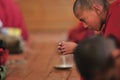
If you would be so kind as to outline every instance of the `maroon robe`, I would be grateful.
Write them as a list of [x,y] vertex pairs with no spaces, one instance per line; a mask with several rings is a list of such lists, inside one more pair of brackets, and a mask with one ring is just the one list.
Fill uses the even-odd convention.
[[86,37],[88,37],[94,35],[94,31],[90,29],[84,27],[83,23],[80,22],[80,23],[69,31],[68,36],[68,41],[72,41],[77,43]]
[[119,48],[120,46],[120,0],[116,0],[115,2],[111,4],[108,11],[105,25],[102,31],[103,31],[103,35],[107,37],[111,37],[115,39],[118,46]]

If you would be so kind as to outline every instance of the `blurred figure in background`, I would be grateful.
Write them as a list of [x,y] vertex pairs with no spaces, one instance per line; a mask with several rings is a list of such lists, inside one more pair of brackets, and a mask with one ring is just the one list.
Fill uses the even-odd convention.
[[1,31],[0,35],[1,35],[0,39],[2,39],[6,42],[7,46],[7,47],[10,51],[10,53],[19,53],[23,52],[24,42],[27,42],[28,38],[28,35],[25,24],[24,23],[23,18],[21,12],[19,8],[15,2],[14,0],[0,0],[0,33]]

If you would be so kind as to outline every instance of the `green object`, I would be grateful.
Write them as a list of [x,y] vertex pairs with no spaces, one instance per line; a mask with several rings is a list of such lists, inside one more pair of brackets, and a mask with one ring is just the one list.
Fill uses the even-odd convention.
[[5,80],[6,76],[6,67],[4,66],[0,66],[0,80]]

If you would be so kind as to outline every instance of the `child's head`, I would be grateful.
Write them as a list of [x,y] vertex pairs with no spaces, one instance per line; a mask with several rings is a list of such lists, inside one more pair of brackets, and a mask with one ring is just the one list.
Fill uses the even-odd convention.
[[101,24],[102,26],[104,22],[106,17],[106,13],[108,5],[108,2],[105,0],[76,0],[73,7],[73,11],[76,17],[81,21],[87,25],[91,28],[95,30],[100,30],[101,26]]
[[109,72],[113,66],[114,61],[112,57],[112,51],[115,50],[116,47],[115,46],[114,42],[112,40],[105,38],[101,36],[93,36],[95,37],[90,37],[85,39],[79,43],[74,52],[74,59],[78,70],[82,77],[86,80],[105,80],[103,79],[107,76],[106,73],[108,74],[108,70]]

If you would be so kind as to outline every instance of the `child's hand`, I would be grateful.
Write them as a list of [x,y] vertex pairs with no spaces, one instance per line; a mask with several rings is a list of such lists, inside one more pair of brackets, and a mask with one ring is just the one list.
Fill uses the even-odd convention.
[[69,54],[73,53],[74,50],[77,45],[75,42],[60,42],[58,45],[58,51],[63,54]]

